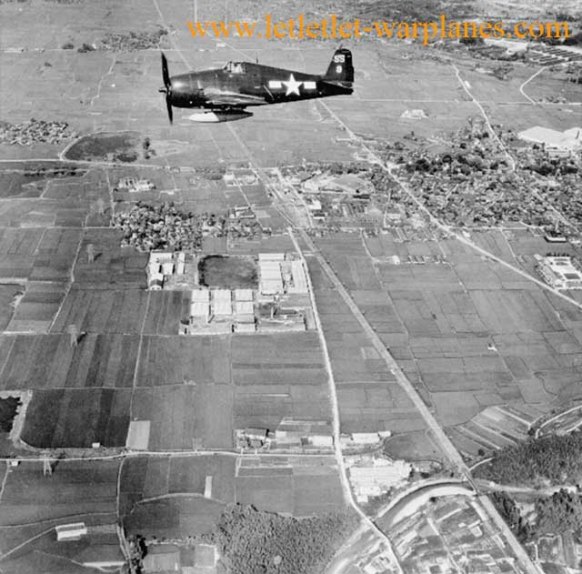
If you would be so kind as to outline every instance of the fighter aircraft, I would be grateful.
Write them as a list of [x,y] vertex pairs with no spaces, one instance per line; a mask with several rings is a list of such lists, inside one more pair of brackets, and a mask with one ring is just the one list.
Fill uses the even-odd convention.
[[202,122],[220,122],[236,120],[252,116],[247,107],[281,103],[339,95],[348,95],[353,93],[354,70],[351,51],[341,47],[336,50],[325,74],[321,75],[308,74],[249,62],[228,62],[224,67],[186,73],[170,77],[166,56],[162,53],[162,74],[164,85],[159,91],[165,94],[166,104],[170,123],[173,123],[173,108],[196,108],[200,110],[188,117],[193,121]]

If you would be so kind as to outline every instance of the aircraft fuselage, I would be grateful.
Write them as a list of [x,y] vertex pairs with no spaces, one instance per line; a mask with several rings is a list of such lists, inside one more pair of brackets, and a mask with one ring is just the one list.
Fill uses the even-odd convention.
[[325,81],[321,75],[309,74],[246,62],[229,64],[221,69],[210,69],[173,76],[171,80],[172,85],[171,102],[173,106],[183,108],[198,108],[237,107],[237,104],[229,103],[220,104],[220,94],[230,94],[235,98],[239,94],[241,107],[280,103],[338,95],[350,95],[353,91],[351,85],[334,82]]

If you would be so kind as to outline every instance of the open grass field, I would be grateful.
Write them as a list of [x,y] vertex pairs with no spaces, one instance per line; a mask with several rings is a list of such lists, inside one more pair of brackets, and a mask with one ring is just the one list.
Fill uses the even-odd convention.
[[[215,525],[225,504],[234,501],[235,495],[234,475],[235,471],[235,457],[203,455],[192,457],[131,458],[124,463],[121,478],[121,512],[124,525],[130,533],[151,534],[157,536],[186,536],[210,531]],[[204,498],[206,476],[212,476],[212,498]]]
[[[146,274],[145,270],[149,256],[145,253],[140,253],[131,248],[120,248],[121,232],[113,229],[93,229],[86,230],[79,252],[80,256],[78,257],[73,271],[75,280],[75,287],[82,288],[104,289],[105,288],[142,289],[146,287]],[[95,257],[93,262],[89,263],[86,250],[89,243],[94,246]]]
[[265,460],[249,456],[241,459],[236,478],[236,502],[251,504],[262,510],[287,513],[296,516],[306,516],[331,512],[343,509],[343,496],[335,461],[330,457],[312,457],[305,459],[278,457]]
[[275,337],[268,335],[257,335],[252,337],[238,336],[233,336],[231,346],[232,368],[232,380],[236,386],[268,384],[278,384],[315,385],[324,384],[327,380],[321,351],[316,333],[290,333]]
[[26,548],[27,554],[22,557],[22,552],[14,554],[20,558],[3,562],[4,568],[10,571],[34,574],[40,572],[54,574],[62,573],[74,574],[86,572],[87,568],[82,566],[83,563],[89,563],[99,561],[123,561],[124,557],[121,550],[114,522],[103,525],[96,525],[96,529],[91,529],[89,535],[77,541],[58,542],[54,531],[42,536]]
[[[127,524],[134,528],[137,521],[146,524],[146,515],[163,516],[162,521],[169,528],[178,528],[184,519],[181,512],[189,513],[189,503],[201,509],[201,526],[206,523],[206,511],[219,511],[213,504],[236,502],[255,505],[260,510],[285,512],[297,516],[305,516],[330,512],[343,509],[343,497],[338,472],[332,457],[312,457],[301,459],[283,456],[263,458],[246,455],[238,459],[230,456],[209,455],[187,457],[133,458],[124,463],[121,479],[121,508]],[[207,476],[212,476],[211,499],[203,498]],[[179,520],[170,519],[169,515],[172,508]],[[186,509],[182,510],[174,502],[184,503]]]
[[180,320],[189,317],[190,309],[191,291],[173,291],[152,291],[148,293],[147,314],[143,328],[144,334],[161,335],[175,335],[179,332]]
[[198,383],[154,388],[141,388],[136,391],[132,406],[132,417],[141,420],[149,420],[151,424],[150,429],[149,450],[191,450],[195,448],[222,449],[229,449],[233,447],[233,391],[231,386],[226,384]]
[[258,273],[256,264],[251,260],[245,259],[238,257],[209,256],[200,261],[199,265],[199,269],[201,284],[209,287],[213,287],[225,289],[233,289],[244,288],[257,289],[258,285]]
[[177,538],[200,535],[211,532],[216,526],[224,507],[223,503],[196,495],[179,496],[146,502],[135,507],[131,514],[127,516],[123,522],[128,534],[140,534],[148,537]]
[[102,133],[85,136],[74,142],[72,146],[68,148],[65,154],[65,159],[69,160],[94,161],[107,161],[116,160],[122,162],[129,163],[141,159],[142,151],[139,133],[131,132],[124,133]]
[[83,337],[76,348],[71,347],[69,334],[52,334],[50,335],[20,335],[7,337],[3,347],[6,354],[3,358],[2,366],[1,389],[14,390],[25,389],[90,388],[120,388],[132,386],[139,338],[135,336],[112,334],[89,334]]
[[35,390],[27,411],[21,439],[32,447],[53,449],[64,448],[91,448],[93,443],[99,443],[105,447],[124,447],[130,420],[129,412],[131,393],[129,389],[61,389],[57,390]]
[[62,283],[29,282],[22,288],[23,296],[19,299],[11,321],[6,330],[12,332],[48,332],[53,320],[55,317],[65,296],[66,285]]
[[18,297],[23,291],[23,286],[16,284],[8,284],[4,285],[0,285],[0,330],[4,331],[7,326],[10,322],[13,316],[15,303]]
[[[60,222],[65,226],[57,229],[50,228],[50,222],[46,222],[47,228],[43,230],[42,225],[31,228],[23,229],[4,228],[0,230],[0,245],[2,245],[2,255],[0,259],[0,276],[4,281],[14,277],[20,277],[35,281],[69,282],[71,270],[81,238],[81,232],[77,229],[71,229],[67,227],[65,222]],[[42,207],[35,213],[41,217],[43,211]]]
[[121,479],[122,505],[122,511],[125,515],[130,512],[132,506],[135,502],[163,497],[167,495],[192,494],[203,496],[205,491],[206,476],[212,476],[212,494],[211,498],[223,503],[233,502],[235,498],[235,484],[234,480],[236,461],[235,456],[205,455],[200,456],[144,457],[131,458],[124,462]]
[[103,526],[109,531],[117,519],[116,489],[119,462],[106,461],[101,463],[64,461],[53,463],[53,476],[43,476],[41,461],[31,462],[21,462],[18,467],[10,469],[2,494],[0,505],[0,551],[5,554],[23,544],[27,545],[2,562],[2,569],[7,572],[34,574],[41,572],[49,574],[80,574],[87,569],[79,567],[80,562],[109,557],[119,558],[120,551],[116,534],[94,534],[80,541],[66,544],[57,543],[53,526],[82,521],[91,529]]
[[46,183],[40,176],[36,177],[25,176],[22,172],[5,170],[0,172],[0,196],[2,199],[9,198],[36,198],[40,197],[44,190]]
[[146,335],[143,340],[142,352],[137,379],[139,387],[156,387],[166,385],[208,383],[229,383],[231,379],[230,354],[231,341],[229,336],[205,336],[187,337],[178,335],[174,336],[154,336]]
[[19,467],[10,469],[0,504],[0,528],[10,525],[34,525],[37,532],[41,532],[55,520],[65,523],[69,521],[85,521],[91,525],[93,514],[98,521],[100,515],[108,515],[110,521],[116,517],[116,489],[119,461],[103,461],[98,464],[92,462],[60,461],[54,465],[52,477],[43,476],[41,460],[34,462],[21,462]]

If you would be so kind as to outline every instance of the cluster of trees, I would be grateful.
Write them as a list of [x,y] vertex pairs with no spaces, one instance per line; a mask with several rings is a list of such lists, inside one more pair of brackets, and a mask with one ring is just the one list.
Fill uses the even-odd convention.
[[513,499],[506,492],[495,492],[492,496],[492,500],[497,509],[521,543],[526,543],[547,534],[559,534],[570,532],[579,540],[582,535],[582,496],[562,489],[551,496],[538,498],[535,503],[535,524],[522,517],[519,508]]
[[549,497],[539,498],[536,502],[535,509],[537,517],[535,530],[537,535],[552,533],[558,534],[571,531],[578,539],[582,532],[582,498],[577,494],[562,489]]
[[4,432],[8,433],[12,430],[13,422],[21,402],[19,398],[15,397],[8,397],[0,400],[0,432]]
[[209,180],[213,180],[217,181],[222,179],[226,172],[226,166],[213,166],[211,167],[204,167],[196,169],[196,173],[202,177]]
[[233,574],[319,574],[341,545],[347,535],[356,527],[358,520],[354,515],[343,513],[334,513],[319,517],[312,517],[301,519],[260,511],[251,506],[237,504],[228,506],[223,513],[219,522],[215,541]]
[[577,484],[582,478],[582,432],[577,431],[568,435],[560,436],[553,435],[537,439],[532,438],[526,442],[498,451],[489,463],[479,466],[475,472],[478,477],[504,484],[549,482],[553,484]]
[[191,251],[200,249],[202,238],[201,226],[204,222],[208,223],[211,218],[207,215],[198,215],[191,212],[183,212],[172,202],[154,205],[138,202],[129,211],[116,214],[113,220],[114,227],[123,231],[122,246],[132,246],[142,251],[161,250],[182,250]]
[[108,33],[102,41],[102,49],[114,51],[129,51],[153,49],[158,48],[162,38],[168,34],[167,29],[161,28],[154,31],[132,31],[124,33]]
[[520,542],[525,543],[529,541],[533,538],[533,529],[531,524],[521,516],[520,510],[514,500],[504,492],[494,492],[491,498],[498,511]]
[[143,559],[147,554],[147,545],[144,537],[138,534],[138,535],[128,537],[129,553],[129,564],[130,574],[141,574],[144,572],[143,567]]

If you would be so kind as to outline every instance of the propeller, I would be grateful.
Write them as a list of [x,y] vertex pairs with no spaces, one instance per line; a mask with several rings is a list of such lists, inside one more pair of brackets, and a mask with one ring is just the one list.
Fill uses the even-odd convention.
[[162,65],[162,74],[164,85],[164,87],[159,89],[159,92],[167,94],[165,99],[168,115],[169,120],[171,125],[173,122],[173,113],[171,101],[172,89],[171,81],[168,68],[168,64],[167,59],[163,51],[161,55]]

